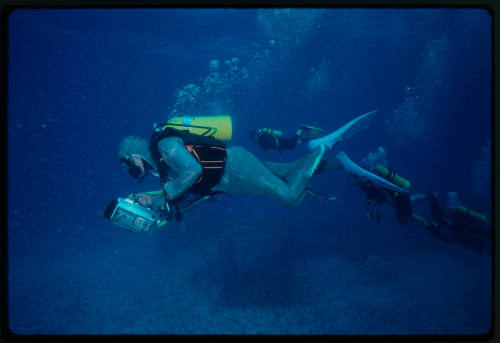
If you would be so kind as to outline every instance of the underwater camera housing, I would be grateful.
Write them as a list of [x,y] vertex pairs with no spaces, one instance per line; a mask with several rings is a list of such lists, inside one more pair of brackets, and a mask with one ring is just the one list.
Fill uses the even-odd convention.
[[154,210],[147,208],[132,200],[127,198],[119,198],[109,203],[104,213],[104,217],[110,219],[115,224],[123,227],[131,231],[145,234],[149,234],[156,223],[159,216]]

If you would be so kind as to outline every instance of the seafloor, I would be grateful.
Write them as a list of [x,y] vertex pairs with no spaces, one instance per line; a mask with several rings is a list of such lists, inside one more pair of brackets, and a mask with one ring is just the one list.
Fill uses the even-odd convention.
[[10,326],[16,333],[67,334],[444,334],[483,333],[489,329],[491,294],[490,282],[491,255],[482,255],[440,242],[415,226],[396,227],[368,224],[360,222],[360,226],[319,235],[291,232],[278,228],[271,235],[244,235],[243,239],[214,237],[192,240],[181,238],[175,249],[162,251],[161,245],[173,237],[160,232],[153,237],[155,247],[146,254],[138,255],[132,240],[130,246],[103,246],[101,250],[93,252],[74,251],[66,259],[50,260],[45,257],[27,257],[14,263],[17,286],[12,289]]

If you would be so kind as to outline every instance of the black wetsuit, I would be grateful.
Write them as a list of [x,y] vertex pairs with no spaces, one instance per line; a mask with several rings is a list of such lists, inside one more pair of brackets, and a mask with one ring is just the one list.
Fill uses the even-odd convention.
[[[401,223],[406,223],[408,218],[413,214],[412,209],[410,205],[410,199],[408,195],[391,190],[380,186],[368,180],[358,181],[362,191],[366,193],[367,199],[367,208],[372,200],[377,204],[388,202],[394,210],[398,218]],[[377,221],[380,222],[380,217],[378,213],[378,208],[376,208],[377,212]]]
[[434,220],[438,225],[438,230],[443,233],[445,225],[448,229],[446,233],[454,239],[458,244],[467,249],[478,251],[489,250],[491,247],[491,231],[487,228],[480,224],[469,216],[457,210],[448,209],[444,211],[440,208],[436,195],[430,195],[429,198],[431,213]]

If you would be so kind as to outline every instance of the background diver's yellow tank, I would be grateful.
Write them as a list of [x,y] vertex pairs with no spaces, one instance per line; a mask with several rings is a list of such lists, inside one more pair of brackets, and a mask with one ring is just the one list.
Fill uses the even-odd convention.
[[467,215],[473,218],[478,221],[485,222],[487,221],[487,217],[482,214],[475,211],[469,209],[461,205],[459,206],[457,206],[456,209],[461,212],[465,215]]
[[168,120],[166,126],[179,130],[186,130],[193,134],[213,137],[218,140],[229,141],[232,137],[232,125],[231,116],[183,116],[173,117]]
[[400,176],[391,170],[381,165],[376,165],[375,168],[378,174],[385,178],[392,183],[401,187],[405,189],[409,189],[410,185],[410,182],[404,178]]

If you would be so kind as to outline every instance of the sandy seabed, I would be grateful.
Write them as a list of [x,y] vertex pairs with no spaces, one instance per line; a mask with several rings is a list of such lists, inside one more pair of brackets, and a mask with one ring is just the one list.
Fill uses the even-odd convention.
[[441,250],[430,249],[406,251],[402,249],[370,251],[357,258],[325,254],[293,256],[291,284],[286,297],[278,302],[271,301],[280,290],[265,288],[255,292],[236,292],[229,301],[220,277],[220,258],[217,241],[213,239],[189,248],[172,253],[163,261],[153,252],[148,256],[137,257],[129,250],[115,248],[108,251],[75,253],[67,258],[50,261],[27,256],[24,260],[11,262],[14,271],[10,280],[9,326],[15,333],[24,334],[315,334],[323,335],[396,334],[480,334],[488,331],[491,317],[491,258],[437,242],[432,243]]

